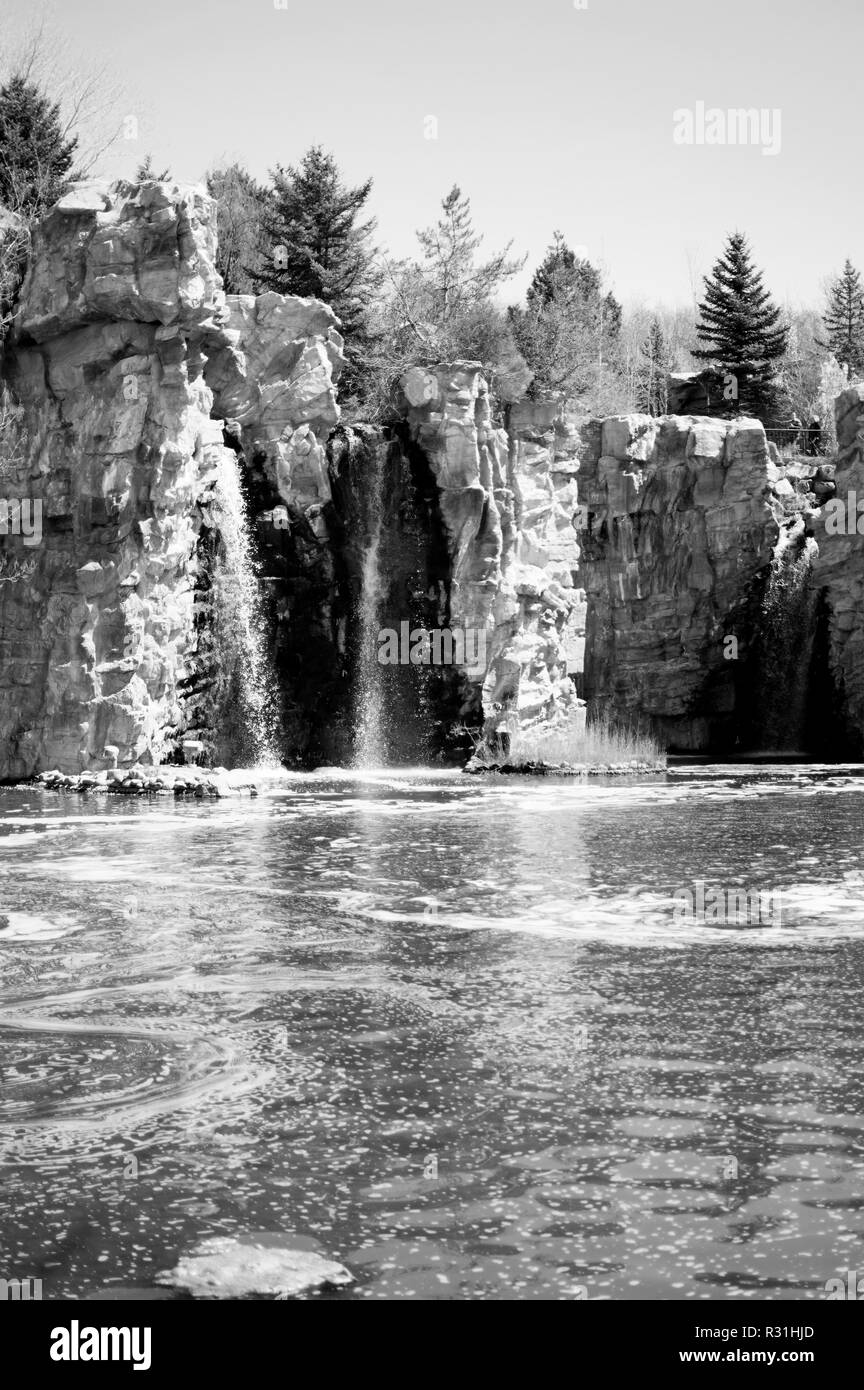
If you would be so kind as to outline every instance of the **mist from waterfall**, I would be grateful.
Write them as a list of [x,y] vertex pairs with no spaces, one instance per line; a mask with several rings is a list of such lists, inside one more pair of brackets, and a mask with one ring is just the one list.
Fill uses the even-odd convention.
[[274,698],[278,687],[267,652],[266,628],[244,492],[236,453],[226,448],[220,452],[215,492],[221,550],[214,577],[215,632],[221,675],[218,698],[217,746],[222,758],[237,765],[276,769],[281,765],[278,750],[278,724]]
[[386,740],[384,734],[384,705],[383,672],[378,660],[378,646],[384,590],[381,556],[384,521],[386,444],[382,441],[367,453],[369,465],[366,515],[372,524],[363,557],[357,606],[358,640],[355,686],[354,735],[354,767],[360,770],[369,770],[383,766],[386,760]]

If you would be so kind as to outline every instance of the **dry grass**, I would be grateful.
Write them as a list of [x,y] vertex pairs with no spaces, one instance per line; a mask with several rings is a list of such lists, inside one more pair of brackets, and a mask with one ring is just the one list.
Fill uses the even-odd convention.
[[607,711],[588,717],[586,727],[582,728],[574,715],[560,724],[519,731],[514,728],[511,734],[509,752],[478,744],[474,754],[476,763],[492,768],[508,766],[517,768],[540,764],[573,767],[598,768],[613,766],[621,767],[635,763],[652,768],[666,767],[665,751],[655,738],[614,721]]
[[588,720],[583,730],[574,717],[557,726],[520,731],[512,740],[508,762],[514,766],[537,762],[593,766],[636,762],[652,764],[665,763],[665,754],[659,743],[652,736],[637,732],[615,723],[605,712]]

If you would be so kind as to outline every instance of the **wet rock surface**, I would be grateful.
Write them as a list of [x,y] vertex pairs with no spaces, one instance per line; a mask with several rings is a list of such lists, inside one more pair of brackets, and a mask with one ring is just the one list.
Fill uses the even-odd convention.
[[167,765],[152,767],[135,766],[127,770],[116,769],[69,774],[53,769],[40,774],[35,779],[35,784],[44,790],[58,792],[108,794],[128,796],[161,796],[222,798],[244,794],[255,796],[259,793],[254,782],[245,777],[239,779],[231,776],[226,768],[198,768]]

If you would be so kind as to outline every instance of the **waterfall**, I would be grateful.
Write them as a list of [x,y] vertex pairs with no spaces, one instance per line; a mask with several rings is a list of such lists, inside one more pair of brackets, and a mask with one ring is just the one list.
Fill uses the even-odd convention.
[[281,765],[278,753],[278,731],[273,699],[277,686],[268,659],[265,624],[244,493],[236,454],[226,447],[220,451],[215,493],[221,551],[214,578],[215,631],[220,669],[217,741],[221,758],[236,765],[277,768]]
[[814,540],[805,536],[803,520],[782,531],[774,552],[761,608],[756,667],[757,682],[753,742],[758,751],[790,752],[802,750],[806,744],[809,683],[817,614],[817,596],[811,584],[811,571],[817,548]]
[[386,444],[381,440],[366,456],[371,465],[366,496],[366,514],[371,527],[362,560],[359,597],[357,602],[358,642],[355,687],[354,736],[354,766],[358,769],[372,769],[385,764],[383,669],[378,661],[378,643],[384,594],[384,580],[381,563],[382,540],[384,525]]

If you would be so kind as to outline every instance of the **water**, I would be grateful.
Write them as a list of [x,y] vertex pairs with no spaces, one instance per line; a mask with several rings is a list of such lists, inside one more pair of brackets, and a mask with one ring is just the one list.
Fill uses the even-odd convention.
[[384,581],[381,565],[381,550],[384,521],[385,496],[384,480],[388,445],[380,440],[366,455],[370,468],[368,479],[367,506],[370,529],[369,539],[363,557],[358,605],[359,643],[357,653],[355,704],[355,747],[354,766],[361,771],[382,766],[388,759],[383,728],[384,694],[382,687],[382,669],[378,659],[378,642],[384,593]]
[[278,687],[269,660],[258,576],[254,560],[246,505],[237,458],[234,452],[224,447],[220,452],[216,491],[221,552],[214,583],[215,633],[220,655],[220,667],[227,675],[220,693],[222,746],[217,751],[216,762],[226,761],[232,766],[247,764],[274,769],[280,767],[277,724],[271,692]]
[[811,686],[811,662],[816,631],[817,594],[811,583],[812,565],[818,550],[815,540],[804,536],[804,521],[799,519],[791,528],[782,530],[773,556],[756,639],[756,670],[751,735],[753,746],[763,751],[801,750],[807,746],[808,696]]
[[[207,1236],[266,1232],[303,1242],[348,1264],[358,1283],[330,1298],[570,1299],[584,1286],[590,1299],[824,1299],[826,1280],[864,1267],[864,1093],[859,1044],[864,958],[863,777],[790,767],[677,772],[663,779],[577,783],[405,773],[273,776],[258,799],[175,805],[6,791],[0,799],[0,870],[4,879],[0,1011],[0,1277],[42,1278],[44,1297],[98,1298],[107,1289],[149,1290],[157,1273]],[[669,899],[696,882],[782,892],[781,922],[744,928],[675,920]]]

